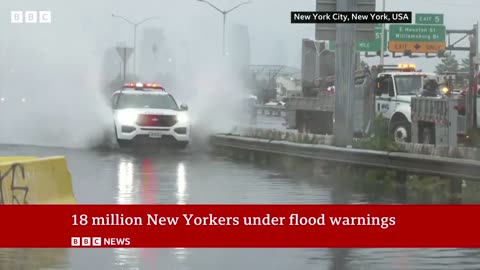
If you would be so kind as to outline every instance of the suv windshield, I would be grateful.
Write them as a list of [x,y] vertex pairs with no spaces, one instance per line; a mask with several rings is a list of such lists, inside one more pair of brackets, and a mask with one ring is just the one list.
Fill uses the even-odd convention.
[[395,80],[397,95],[416,95],[418,91],[419,95],[420,94],[422,90],[422,76],[420,75],[397,75],[396,77],[395,75]]
[[163,95],[141,94],[121,94],[118,100],[118,104],[117,109],[136,108],[142,108],[163,109],[178,110],[178,106],[177,104],[171,95]]

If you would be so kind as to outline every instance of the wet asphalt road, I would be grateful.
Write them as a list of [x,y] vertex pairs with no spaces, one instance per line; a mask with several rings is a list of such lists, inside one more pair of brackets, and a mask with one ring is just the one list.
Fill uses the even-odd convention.
[[[308,176],[290,176],[271,168],[265,168],[254,164],[234,162],[220,157],[211,156],[204,148],[194,148],[184,151],[160,150],[82,150],[25,146],[4,146],[0,147],[0,156],[11,155],[66,156],[72,176],[75,195],[79,203],[100,204],[144,204],[148,203],[173,204],[258,204],[262,203],[273,204],[286,203],[296,204],[369,203],[365,195],[348,192],[326,184],[333,176],[328,174],[315,178]],[[230,270],[261,269],[283,270],[300,269],[331,270],[356,269],[380,270],[393,269],[480,269],[480,251],[457,249],[88,249],[24,250],[0,249],[0,269],[99,269],[103,270],[124,269],[169,269]]]

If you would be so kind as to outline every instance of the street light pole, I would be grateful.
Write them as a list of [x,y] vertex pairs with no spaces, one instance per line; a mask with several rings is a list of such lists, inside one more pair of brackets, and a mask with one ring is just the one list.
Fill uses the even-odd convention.
[[222,43],[222,50],[224,56],[226,54],[225,45],[225,35],[226,19],[226,13],[223,13],[223,26]]
[[136,75],[136,46],[137,42],[136,41],[137,25],[135,24],[132,26],[134,27],[133,42],[133,75]]
[[243,5],[251,3],[251,1],[243,2],[232,8],[228,10],[222,10],[218,8],[206,0],[198,0],[196,1],[203,2],[209,5],[219,12],[222,13],[223,17],[223,30],[222,45],[223,43],[222,49],[224,57],[226,55],[225,44],[225,33],[226,19],[226,15],[232,11]]
[[160,19],[160,17],[150,17],[143,20],[139,22],[135,23],[131,21],[124,17],[113,14],[112,13],[112,17],[114,17],[122,19],[128,23],[133,26],[134,30],[133,37],[133,74],[136,75],[136,45],[137,27],[142,24],[150,20],[155,19]]

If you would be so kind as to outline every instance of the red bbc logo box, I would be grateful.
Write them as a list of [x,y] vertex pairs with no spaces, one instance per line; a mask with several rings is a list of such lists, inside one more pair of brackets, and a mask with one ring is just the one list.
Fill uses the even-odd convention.
[[102,238],[100,237],[71,237],[71,246],[73,247],[84,246],[82,247],[95,246],[101,246],[102,244]]

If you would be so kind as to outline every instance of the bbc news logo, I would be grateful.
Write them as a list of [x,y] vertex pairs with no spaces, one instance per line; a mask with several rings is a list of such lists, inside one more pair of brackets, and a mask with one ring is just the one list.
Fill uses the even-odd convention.
[[71,246],[74,247],[89,247],[122,246],[129,246],[130,244],[130,239],[128,238],[112,238],[92,237],[71,237]]
[[36,23],[50,24],[52,20],[51,13],[51,11],[11,11],[11,23],[21,23],[37,24]]
[[102,246],[102,238],[100,237],[72,237],[71,240],[71,245],[74,246]]

